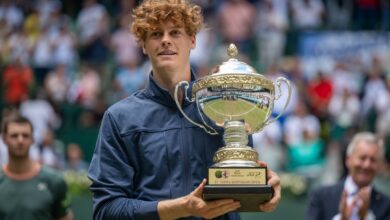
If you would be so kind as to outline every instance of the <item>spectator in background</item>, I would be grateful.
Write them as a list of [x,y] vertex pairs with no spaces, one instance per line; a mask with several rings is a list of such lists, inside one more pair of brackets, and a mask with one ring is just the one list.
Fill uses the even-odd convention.
[[353,1],[351,0],[346,0],[348,1],[342,0],[325,0],[327,22],[328,28],[338,30],[347,30],[351,27],[352,23],[353,14]]
[[22,25],[24,17],[23,12],[20,8],[15,5],[15,3],[10,0],[4,0],[0,2],[0,20],[5,20],[7,25],[8,26],[12,29],[18,28]]
[[271,0],[260,1],[260,3],[258,6],[258,13],[256,25],[256,30],[257,44],[259,48],[258,55],[261,66],[268,67],[268,66],[276,64],[283,54],[286,41],[286,32],[288,28],[288,24],[287,15],[281,13],[284,11],[276,9],[275,1]]
[[216,41],[215,36],[212,35],[212,31],[203,29],[197,34],[196,43],[196,48],[194,48],[190,55],[191,66],[193,67],[196,72],[198,78],[207,75],[209,70],[210,72],[209,66],[211,63],[215,63],[220,62],[220,57],[219,51],[213,51],[213,47],[215,47],[215,43]]
[[7,53],[6,49],[7,49],[5,45],[7,41],[7,38],[11,32],[11,28],[8,26],[7,25],[5,20],[4,19],[0,19],[0,62],[4,63],[2,62],[5,60],[6,60],[8,54],[5,53]]
[[348,130],[352,129],[358,126],[359,122],[359,118],[361,114],[361,102],[357,94],[353,92],[346,88],[345,88],[343,93],[338,93],[333,95],[330,102],[329,106],[327,110],[329,113],[331,123],[331,131],[330,138],[337,142],[343,139],[348,132]]
[[311,193],[307,209],[306,216],[307,220],[333,219],[348,220],[352,219],[379,220],[386,220],[390,215],[390,198],[378,192],[373,186],[373,181],[379,170],[379,167],[384,157],[383,143],[373,133],[363,132],[355,135],[348,146],[347,152],[346,163],[349,173],[346,179],[341,181],[335,185],[317,189]]
[[333,86],[332,82],[327,75],[324,75],[324,73],[320,71],[307,83],[307,94],[311,109],[312,109],[314,115],[316,115],[320,120],[324,120],[327,118],[328,112],[328,106],[331,100],[333,93]]
[[141,65],[135,61],[128,61],[127,64],[119,68],[115,75],[114,82],[118,85],[121,92],[124,96],[122,98],[126,97],[131,94],[143,88],[145,84],[147,75]]
[[23,23],[23,30],[26,35],[29,42],[32,42],[32,45],[35,45],[37,41],[40,36],[40,32],[42,27],[40,23],[38,11],[33,7],[31,7],[30,9],[29,7],[29,12],[26,14],[26,18]]
[[130,32],[129,27],[132,22],[132,18],[130,21],[129,16],[122,15],[119,19],[118,24],[118,29],[112,34],[111,41],[111,47],[114,53],[115,59],[116,68],[125,68],[129,63],[133,63],[137,65],[141,64],[142,55],[141,51],[136,42],[134,35]]
[[387,99],[387,91],[386,84],[384,78],[384,72],[380,66],[380,61],[374,58],[373,66],[368,69],[366,77],[363,87],[362,110],[361,108],[368,130],[374,132],[375,132],[375,123],[380,113],[385,111],[386,107],[386,101],[383,101],[383,98]]
[[114,14],[114,20],[115,22],[119,22],[122,17],[126,17],[127,21],[127,23],[131,22],[133,18],[131,13],[135,7],[138,1],[139,0],[119,0],[118,6],[118,12]]
[[69,89],[69,93],[68,98],[71,103],[75,103],[79,104],[83,107],[89,109],[95,109],[100,93],[101,83],[101,77],[89,64],[84,64],[80,67],[80,71],[77,78],[73,81]]
[[27,65],[29,63],[30,59],[30,54],[34,45],[34,39],[28,37],[27,33],[22,29],[18,28],[11,31],[10,35],[5,41],[3,52],[3,56],[5,63],[12,62],[13,62],[17,59],[23,63]]
[[[379,113],[377,118],[376,125],[376,131],[380,136],[381,137],[386,139],[389,138],[389,141],[388,141],[386,146],[390,146],[390,73],[386,78],[386,89],[384,93],[383,93],[379,95],[381,96],[377,97],[379,105],[381,106],[381,111],[377,112]],[[390,149],[388,149],[389,151],[389,156],[390,154]]]
[[55,109],[58,109],[61,105],[66,103],[67,99],[68,91],[71,84],[71,79],[68,68],[64,65],[59,64],[47,75],[45,80],[44,87],[48,100],[54,105]]
[[354,1],[355,5],[355,11],[354,28],[357,30],[371,30],[377,28],[379,28],[380,20],[381,8],[381,0],[356,0]]
[[83,158],[83,152],[80,146],[81,145],[79,145],[75,143],[70,143],[67,145],[66,154],[66,160],[67,158],[66,168],[67,170],[71,170],[79,172],[86,172],[88,169],[88,164]]
[[[283,113],[279,119],[283,124],[285,117],[286,117],[292,112],[293,112],[297,104],[298,100],[299,88],[296,84],[298,80],[290,79],[291,92],[290,97],[290,101],[284,112],[283,111],[288,98],[288,95],[289,91],[287,86],[285,83],[281,83],[280,90],[279,92],[279,87],[276,87],[276,92],[278,95],[280,91],[281,96],[280,98],[275,100],[272,113],[275,117],[280,114]],[[270,65],[272,66],[268,67],[266,73],[265,71],[265,76],[269,79],[276,83],[277,78],[281,76],[287,77],[284,71],[283,73],[277,65]],[[290,73],[294,72],[291,69]]]
[[79,34],[79,40],[81,52],[81,58],[88,62],[99,66],[103,64],[107,60],[108,50],[106,39],[109,30],[107,13],[105,8],[94,0],[84,0],[82,9],[79,13],[77,20],[77,27]]
[[265,126],[260,132],[252,134],[253,142],[253,146],[257,151],[261,160],[265,161],[270,169],[275,171],[279,171],[283,169],[286,164],[284,163],[286,160],[286,155],[285,151],[281,146],[283,136],[282,133],[282,126],[279,121],[275,121]]
[[341,61],[336,62],[336,63],[334,67],[331,76],[332,74],[331,80],[332,80],[334,95],[339,95],[343,94],[345,90],[347,90],[353,93],[358,94],[360,93],[361,82],[360,73],[356,73],[351,70],[347,67],[346,63],[345,63]]
[[8,105],[18,107],[22,101],[28,97],[29,91],[33,85],[34,79],[31,68],[26,64],[24,63],[23,58],[15,54],[15,58],[12,58],[12,62],[5,67],[2,78],[1,82],[3,89],[5,103]]
[[39,147],[40,149],[40,163],[43,165],[50,167],[54,169],[61,170],[66,167],[65,166],[65,144],[61,141],[57,139],[56,140],[55,133],[54,133],[51,129],[47,130]]
[[61,9],[62,5],[60,0],[37,0],[35,5],[34,6],[38,12],[39,16],[39,22],[41,27],[49,27],[52,22],[53,22],[52,18],[52,14]]
[[319,171],[322,167],[324,160],[324,144],[320,138],[320,123],[318,119],[308,111],[306,103],[300,100],[296,106],[294,112],[286,117],[284,125],[284,132],[285,136],[284,141],[288,148],[288,158],[289,162],[288,166],[290,170],[307,176],[313,178],[320,174]]
[[[222,2],[218,10],[216,15],[217,17],[218,27],[222,35],[221,37],[223,45],[227,45],[233,42],[237,46],[240,52],[241,53],[251,59],[251,51],[253,51],[253,40],[254,26],[256,19],[256,8],[250,3],[246,0],[228,0]],[[226,48],[225,46],[222,47]]]
[[69,30],[70,26],[66,23],[61,23],[63,24],[59,24],[59,28],[58,33],[53,40],[53,53],[52,51],[53,57],[53,64],[56,66],[60,65],[65,66],[67,71],[69,71],[74,68],[75,68],[78,60],[77,47],[77,40],[74,34],[74,33]]
[[292,19],[293,27],[299,30],[311,30],[318,29],[322,27],[326,15],[324,6],[322,0],[295,0],[290,2],[291,6],[291,15]]
[[12,115],[4,119],[2,129],[3,139],[8,148],[8,154],[9,162],[0,169],[0,219],[52,219],[69,220],[74,219],[70,210],[70,200],[67,194],[67,187],[63,177],[46,167],[33,160],[29,156],[29,150],[34,141],[33,136],[33,126],[27,119],[17,115]]
[[37,85],[43,85],[43,82],[48,72],[52,69],[54,60],[53,59],[54,38],[53,37],[49,32],[47,26],[42,26],[40,30],[40,33],[34,46],[32,54],[32,62],[34,71],[34,75],[37,83],[39,84]]
[[42,89],[38,89],[38,91],[32,91],[26,99],[21,103],[19,110],[21,115],[29,119],[34,127],[34,139],[36,144],[40,145],[45,135],[48,130],[52,129],[57,130],[61,125],[62,121],[55,111],[51,104],[46,100],[44,91]]

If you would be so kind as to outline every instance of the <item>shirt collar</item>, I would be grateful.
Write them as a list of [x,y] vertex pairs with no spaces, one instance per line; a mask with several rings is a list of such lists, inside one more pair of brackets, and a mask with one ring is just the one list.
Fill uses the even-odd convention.
[[[359,188],[356,183],[355,183],[350,175],[346,178],[346,180],[344,184],[344,190],[347,191],[348,195],[349,196],[353,196],[358,192]],[[370,184],[369,187],[371,191],[372,186]]]
[[[149,75],[149,81],[146,87],[146,91],[148,96],[157,102],[163,105],[171,107],[177,107],[175,102],[169,91],[163,88],[154,80],[153,76],[153,72],[152,71]],[[187,93],[189,96],[192,92],[192,85],[195,81],[195,75],[192,70],[191,73],[191,82],[189,82],[190,85],[188,89]],[[185,106],[190,104],[191,103],[186,100],[184,100],[183,105]],[[190,98],[192,97],[187,97]]]

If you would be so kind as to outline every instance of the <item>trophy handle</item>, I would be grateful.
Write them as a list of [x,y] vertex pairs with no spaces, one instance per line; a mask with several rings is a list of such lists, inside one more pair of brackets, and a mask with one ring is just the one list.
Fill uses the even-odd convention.
[[284,82],[288,87],[288,97],[282,111],[274,118],[271,120],[265,122],[265,125],[267,125],[275,121],[282,115],[283,115],[290,101],[291,95],[291,86],[290,81],[283,77],[278,77],[275,84],[276,84],[278,91],[278,96],[277,96],[273,99],[276,100],[280,98],[281,96],[281,91],[282,93],[281,86],[281,82]]
[[189,85],[190,84],[186,81],[181,81],[175,86],[174,97],[175,102],[179,110],[184,117],[192,124],[201,128],[209,134],[214,135],[218,134],[214,129],[210,128],[213,131],[210,131],[203,125],[193,121],[191,118],[189,118],[183,110],[179,101],[178,100],[178,89],[183,85],[184,85],[185,93],[184,95],[186,100],[190,102],[194,102],[194,100],[188,98],[187,93]]

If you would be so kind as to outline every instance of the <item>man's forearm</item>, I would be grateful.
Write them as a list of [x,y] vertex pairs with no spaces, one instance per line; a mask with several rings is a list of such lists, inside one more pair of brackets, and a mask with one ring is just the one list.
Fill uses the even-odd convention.
[[185,197],[181,197],[179,198],[170,200],[160,201],[157,206],[158,213],[161,220],[166,220],[175,219],[183,217],[186,217],[190,215],[186,210],[186,204],[188,201]]

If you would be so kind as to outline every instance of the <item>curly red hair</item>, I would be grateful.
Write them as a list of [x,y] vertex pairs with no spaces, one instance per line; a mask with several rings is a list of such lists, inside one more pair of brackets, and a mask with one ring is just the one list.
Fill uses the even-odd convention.
[[147,32],[156,28],[161,24],[159,23],[168,21],[173,22],[174,25],[178,27],[184,27],[187,34],[191,36],[195,36],[200,30],[203,24],[203,18],[200,6],[191,4],[186,0],[144,0],[141,5],[134,9],[133,14],[134,19],[131,28],[132,31],[138,41],[141,42],[145,40]]

